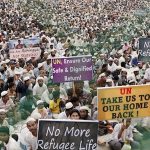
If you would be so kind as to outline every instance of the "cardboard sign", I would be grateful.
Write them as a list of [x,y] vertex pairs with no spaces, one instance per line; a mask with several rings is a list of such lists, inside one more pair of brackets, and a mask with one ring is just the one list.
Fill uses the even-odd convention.
[[24,47],[27,48],[34,47],[38,47],[40,42],[40,38],[36,37],[34,38],[23,39],[13,40],[9,40],[9,49],[18,49],[16,48],[20,46],[17,45],[19,45],[18,40],[20,40],[20,44]]
[[53,74],[53,81],[56,82],[60,83],[65,82],[77,81],[84,80],[92,80],[93,71],[92,62],[92,57],[90,56],[81,56],[79,57],[73,57],[59,58],[55,58],[52,60]]
[[140,86],[126,86],[122,87],[106,88],[99,88],[97,89],[98,97],[98,119],[101,120],[109,120],[119,118],[132,118],[145,117],[150,116],[150,85],[142,85]]
[[34,47],[36,48],[29,48],[15,49],[10,49],[9,51],[10,59],[14,59],[25,58],[29,58],[33,57],[36,58],[40,57],[41,53],[41,51],[39,47]]
[[74,120],[76,121],[66,120],[47,120],[41,119],[39,120],[38,131],[38,150],[96,150],[97,148],[97,140],[98,122],[96,121],[80,121]]
[[150,61],[150,38],[140,38],[139,41],[139,59],[140,61],[144,61],[145,62]]

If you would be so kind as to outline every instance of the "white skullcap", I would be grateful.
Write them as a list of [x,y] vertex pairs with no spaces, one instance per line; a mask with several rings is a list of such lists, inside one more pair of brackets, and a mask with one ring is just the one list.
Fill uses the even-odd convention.
[[20,71],[15,71],[15,74],[21,75],[23,73]]
[[6,114],[6,110],[4,109],[0,109],[0,112],[5,112]]
[[38,68],[41,68],[43,65],[43,63],[39,63],[38,66]]
[[5,62],[8,63],[11,61],[8,59],[6,59]]
[[123,68],[121,66],[117,66],[116,69],[117,70],[121,70]]
[[112,82],[112,79],[107,79],[106,82]]
[[139,68],[137,67],[132,70],[134,71],[139,71]]
[[44,78],[43,77],[39,77],[38,76],[37,81],[40,80],[44,80]]
[[46,52],[45,50],[44,54],[48,54],[47,50]]
[[111,57],[107,60],[109,61],[113,61],[115,60]]
[[80,110],[87,110],[89,113],[89,108],[86,106],[82,106],[81,105]]
[[43,104],[44,102],[42,100],[38,100],[36,104],[39,105],[39,104]]
[[31,117],[30,117],[26,120],[26,123],[33,122],[37,121],[33,118]]
[[30,77],[28,76],[24,78],[24,81],[26,81],[30,79]]
[[6,63],[7,62],[3,61],[0,63],[1,65],[6,64]]
[[103,73],[99,75],[99,78],[107,76],[104,74],[106,73]]
[[2,97],[8,94],[8,92],[7,91],[3,91],[1,94],[1,98]]
[[67,104],[66,102],[65,108],[68,109],[72,108],[73,106],[74,105],[70,102],[68,102]]

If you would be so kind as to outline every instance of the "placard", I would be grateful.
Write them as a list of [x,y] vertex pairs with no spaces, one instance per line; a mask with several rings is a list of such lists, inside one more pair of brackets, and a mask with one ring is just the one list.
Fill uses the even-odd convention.
[[132,118],[145,117],[150,116],[150,85],[138,85],[134,86],[127,86],[117,87],[103,88],[99,88],[97,89],[98,97],[98,120],[108,120],[120,118]]
[[79,57],[74,57],[56,58],[52,59],[53,75],[53,81],[58,83],[67,82],[85,80],[92,80],[93,71],[92,62],[92,56],[81,56]]
[[38,150],[96,150],[97,148],[97,141],[98,121],[89,121],[65,120],[47,120],[41,119],[39,120],[38,129]]
[[146,62],[150,61],[150,38],[140,38],[139,41],[139,61],[142,61]]
[[29,58],[33,57],[36,58],[40,57],[41,53],[41,49],[38,47],[34,47],[36,48],[29,48],[15,49],[10,49],[9,51],[10,59],[14,59],[25,58]]

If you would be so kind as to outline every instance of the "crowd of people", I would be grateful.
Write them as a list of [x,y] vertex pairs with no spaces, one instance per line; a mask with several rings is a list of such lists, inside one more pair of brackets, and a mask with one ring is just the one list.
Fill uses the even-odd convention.
[[[97,120],[98,101],[97,92],[97,87],[106,87],[138,85],[150,84],[150,62],[138,61],[139,37],[150,37],[150,33],[149,10],[150,2],[145,0],[134,0],[130,1],[126,0],[66,0],[27,1],[18,1],[1,0],[0,5],[0,95],[0,148],[11,150],[37,150],[37,130],[38,119],[47,119],[92,120]],[[108,144],[111,150],[121,150],[130,144],[133,150],[147,150],[141,141],[150,138],[150,117],[139,118],[109,121],[99,121],[99,136],[106,135],[111,135],[103,140],[98,141],[98,144],[102,146]],[[93,67],[93,80],[89,81],[79,81],[60,83],[53,83],[53,77],[52,58],[57,57],[82,56],[83,55],[92,55]],[[22,43],[23,39],[35,39],[39,38],[39,43],[30,45],[41,48],[41,54],[39,58],[26,58],[10,59],[9,52],[11,51],[10,46],[10,41],[16,40],[18,45],[14,45],[15,49],[20,49],[26,46]],[[135,14],[141,10],[145,10],[144,14]],[[123,137],[125,131],[127,134]]]

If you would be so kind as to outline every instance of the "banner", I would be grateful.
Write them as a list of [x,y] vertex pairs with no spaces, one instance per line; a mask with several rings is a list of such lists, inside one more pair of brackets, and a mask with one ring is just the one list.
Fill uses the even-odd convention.
[[40,39],[36,37],[36,38],[21,39],[15,40],[9,40],[9,49],[15,49],[26,48],[35,47],[39,47]]
[[35,58],[39,58],[41,54],[41,49],[38,47],[34,47],[36,48],[29,48],[15,49],[10,49],[9,51],[10,59],[14,59],[25,58],[30,58],[34,57]]
[[98,99],[98,120],[108,120],[120,118],[132,118],[145,117],[150,116],[150,85],[142,85],[138,86],[126,86],[122,87],[106,88],[99,88],[97,89]]
[[67,82],[75,81],[86,80],[92,80],[93,71],[92,62],[92,57],[90,56],[82,56],[78,57],[72,57],[60,58],[56,58],[52,59],[53,75],[53,81],[58,83]]
[[139,61],[144,61],[145,62],[150,61],[150,38],[140,38],[139,41]]
[[40,119],[39,121],[38,128],[38,150],[96,150],[97,148],[97,137],[98,125],[98,121],[83,121],[77,120],[73,121],[69,120],[53,120],[49,119],[45,120],[44,119]]

